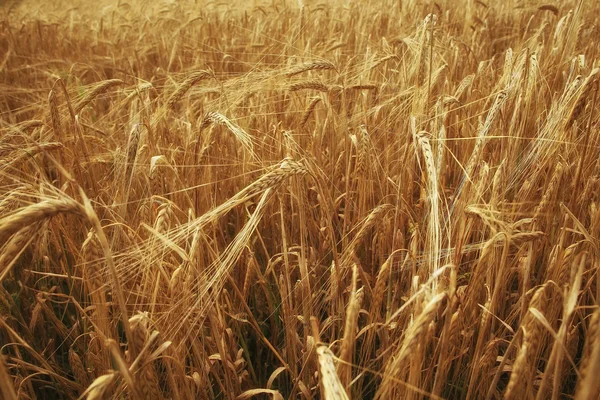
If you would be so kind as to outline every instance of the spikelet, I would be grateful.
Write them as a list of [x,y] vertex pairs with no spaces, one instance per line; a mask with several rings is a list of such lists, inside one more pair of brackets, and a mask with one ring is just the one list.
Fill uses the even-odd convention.
[[445,79],[443,79],[448,70],[448,65],[446,64],[442,64],[442,65],[432,72],[430,80],[431,87],[435,87],[433,86],[436,85],[438,81],[442,81]]
[[529,59],[529,49],[524,47],[521,51],[513,67],[510,81],[507,84],[505,90],[512,94],[518,88],[525,71],[525,68]]
[[568,11],[568,13],[559,20],[556,26],[554,34],[554,43],[558,44],[553,50],[555,51],[559,49],[560,45],[563,41],[563,38],[567,36],[565,30],[567,30],[569,26],[574,13],[572,9]]
[[[529,345],[527,341],[524,341],[520,348],[512,367],[509,384],[508,384],[503,398],[508,400],[515,398],[519,395],[513,392],[518,385],[523,383],[523,377],[526,373],[527,357],[529,350]],[[525,336],[529,333],[526,329],[527,328],[522,328]]]
[[428,53],[429,46],[433,46],[433,36],[430,30],[430,24],[432,28],[437,22],[437,16],[434,14],[428,14],[425,18],[418,32],[419,48],[418,62],[416,65],[418,66],[417,75],[417,84],[420,86],[424,84],[428,71],[428,67],[430,62]]
[[475,201],[482,202],[484,194],[488,186],[489,176],[490,169],[489,164],[482,160],[479,171],[479,175],[478,175],[474,192],[474,197]]
[[335,70],[336,68],[334,64],[329,61],[325,60],[320,60],[318,61],[310,62],[302,64],[292,67],[290,71],[286,75],[289,77],[305,72],[315,70]]
[[84,95],[82,99],[75,104],[74,109],[75,114],[79,114],[83,108],[87,105],[93,100],[104,93],[109,89],[114,86],[124,84],[123,80],[117,79],[112,79],[103,81],[95,85]]
[[522,232],[516,233],[511,235],[510,239],[510,244],[515,246],[519,246],[526,243],[537,240],[545,236],[545,233],[542,231],[533,231],[531,232]]
[[503,194],[502,190],[504,189],[504,175],[506,167],[503,161],[497,168],[496,172],[494,174],[492,181],[492,193],[490,202],[493,208],[496,208],[497,203],[502,199]]
[[319,346],[316,351],[318,356],[320,377],[320,384],[323,400],[349,400],[349,398],[344,387],[340,381],[340,379],[337,374],[334,362],[334,356],[330,349],[326,346]]
[[437,138],[435,138],[436,150],[436,158],[435,162],[436,168],[436,177],[438,180],[442,177],[445,158],[444,158],[446,146],[446,129],[442,120],[442,123],[439,129]]
[[23,131],[26,131],[40,127],[45,125],[43,121],[39,120],[28,120],[18,125],[18,128]]

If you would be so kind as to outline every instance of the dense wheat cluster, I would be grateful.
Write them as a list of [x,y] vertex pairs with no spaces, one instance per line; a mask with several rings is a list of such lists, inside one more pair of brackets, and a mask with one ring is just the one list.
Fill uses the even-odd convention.
[[600,129],[598,4],[594,1],[437,1],[400,0],[270,3],[60,1],[54,3],[28,0],[0,6],[0,397],[7,399],[524,399],[598,399],[600,383]]

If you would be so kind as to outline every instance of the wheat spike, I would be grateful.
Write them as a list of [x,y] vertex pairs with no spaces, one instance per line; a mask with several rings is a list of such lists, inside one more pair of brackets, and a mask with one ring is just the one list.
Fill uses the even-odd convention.
[[307,122],[314,110],[318,104],[318,103],[322,101],[322,97],[317,97],[313,98],[304,112],[302,117],[301,120],[300,125],[302,126],[306,125]]
[[334,362],[334,356],[330,349],[326,346],[319,346],[317,349],[320,377],[320,385],[324,400],[349,400],[349,398],[344,387],[341,382],[337,374]]
[[9,237],[21,229],[26,226],[30,226],[36,223],[53,217],[59,214],[75,214],[81,216],[86,215],[83,206],[71,199],[64,198],[62,199],[48,199],[21,209],[13,214],[0,219],[0,243],[4,243]]
[[334,64],[329,61],[325,60],[318,60],[320,61],[309,62],[292,67],[290,71],[285,74],[289,77],[300,74],[301,73],[310,71],[315,70],[335,70],[336,68]]
[[123,80],[117,79],[111,79],[109,80],[103,81],[93,86],[83,97],[80,101],[75,104],[73,108],[75,113],[78,114],[82,111],[81,110],[97,97],[103,94],[109,89],[114,86],[124,84]]
[[172,94],[167,101],[167,109],[173,109],[174,107],[189,90],[193,86],[200,81],[214,76],[210,71],[198,71],[200,72],[195,72],[189,75],[182,83]]

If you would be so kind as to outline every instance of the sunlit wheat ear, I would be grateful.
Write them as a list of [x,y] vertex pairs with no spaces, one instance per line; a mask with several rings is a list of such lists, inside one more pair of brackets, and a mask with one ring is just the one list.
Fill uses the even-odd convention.
[[399,59],[398,55],[394,54],[390,54],[390,55],[383,57],[380,59],[376,61],[369,67],[371,70],[377,67],[390,60],[399,60]]
[[59,110],[57,96],[56,98],[56,93],[53,88],[50,92],[48,99],[49,104],[50,108],[50,113],[52,124],[53,129],[56,136],[57,140],[61,141],[63,140],[62,135],[62,123]]
[[110,373],[100,376],[93,381],[84,393],[86,400],[100,400],[105,398],[105,392],[111,387],[113,383],[118,377],[118,373],[114,372],[110,372]]
[[126,151],[126,166],[125,177],[126,183],[130,182],[136,159],[138,152],[138,148],[140,140],[140,130],[141,128],[139,124],[136,124],[132,129],[129,134],[127,146]]
[[221,114],[217,112],[210,112],[205,115],[203,122],[201,124],[201,129],[202,129],[211,124],[215,124],[225,126],[235,137],[249,154],[254,157],[255,156],[254,149],[253,139],[250,135],[237,125],[231,122],[228,118]]
[[559,188],[564,169],[562,163],[558,162],[556,165],[550,181],[539,203],[535,209],[533,217],[534,221],[539,221],[541,216],[545,213],[549,205],[556,193]]
[[[137,387],[143,397],[148,398],[158,399],[162,398],[161,392],[158,383],[157,377],[152,358],[148,356],[148,352],[145,353],[138,362],[138,370],[136,375]],[[149,331],[150,323],[147,313],[139,313],[129,319],[130,327],[131,325],[132,341],[131,346],[128,346],[131,352],[131,360],[139,355],[147,344],[151,336]]]
[[426,81],[427,74],[433,71],[428,71],[428,67],[433,60],[430,60],[429,49],[432,44],[433,46],[433,29],[437,22],[437,16],[434,14],[428,14],[423,21],[420,27],[417,35],[417,39],[419,42],[418,68],[416,72],[417,74],[417,83],[419,86],[423,85]]
[[430,325],[434,320],[439,309],[442,305],[447,297],[447,293],[439,293],[429,300],[421,312],[408,327],[405,331],[401,346],[394,351],[393,357],[390,357],[385,369],[385,373],[380,387],[374,398],[382,399],[389,398],[394,392],[394,387],[398,384],[394,381],[399,378],[409,367],[409,358],[416,350],[418,346],[425,346],[429,343],[424,342],[424,337]]
[[430,260],[430,272],[434,273],[439,269],[440,263],[441,240],[442,228],[440,214],[440,200],[439,182],[437,174],[437,170],[432,150],[429,139],[425,132],[414,133],[417,141],[417,145],[422,154],[426,169],[428,178],[427,185],[427,192],[429,207],[428,237]]
[[237,194],[245,197],[254,195],[263,192],[269,188],[277,188],[288,176],[297,175],[303,175],[308,172],[304,165],[290,159],[285,159],[279,166],[263,176],[258,180]]
[[322,97],[316,97],[311,100],[311,101],[304,112],[302,116],[300,125],[303,126],[308,122],[308,120],[318,104],[322,101]]
[[302,64],[292,67],[286,75],[289,77],[305,72],[316,70],[335,70],[336,68],[334,64],[329,61],[325,60],[320,60],[318,61],[310,62]]
[[361,244],[371,228],[377,224],[389,211],[393,209],[393,206],[389,204],[383,204],[374,208],[364,220],[359,222],[357,226],[358,231],[342,254],[341,259],[341,265],[345,267],[344,271],[347,271],[348,267],[351,263],[353,257],[357,248]]
[[529,306],[529,311],[526,315],[521,325],[523,332],[523,341],[513,365],[513,369],[511,373],[509,382],[506,388],[504,395],[506,399],[516,398],[519,393],[514,391],[522,384],[528,384],[533,372],[535,371],[533,362],[534,362],[540,343],[540,339],[543,329],[540,322],[531,311],[531,309],[542,310],[546,308],[544,306],[547,301],[546,286],[542,286],[536,291],[531,300]]
[[170,191],[170,183],[169,179],[173,177],[173,170],[167,159],[164,155],[159,155],[151,157],[148,175],[150,183],[150,191],[152,195],[159,196]]
[[480,159],[483,148],[488,140],[486,138],[495,120],[507,98],[507,92],[503,90],[498,93],[495,100],[486,117],[485,121],[477,133],[477,140],[474,149],[469,158],[465,169],[465,173],[458,190],[459,195],[464,184],[472,179],[472,175]]
[[74,200],[67,198],[61,199],[48,199],[21,209],[13,214],[0,219],[0,243],[5,243],[8,238],[25,226],[29,226],[42,221],[53,217],[59,214],[74,214],[81,216],[86,215],[82,206]]
[[591,72],[582,83],[579,89],[579,94],[575,94],[577,100],[574,103],[569,111],[569,114],[567,118],[566,129],[569,129],[572,125],[580,116],[584,110],[589,100],[590,102],[590,95],[593,89],[597,88],[598,84],[596,78],[596,74],[597,76],[600,71],[599,67],[595,69],[591,71]]
[[511,73],[513,66],[513,61],[514,54],[513,50],[510,47],[506,50],[505,55],[502,76],[503,77],[509,77]]
[[111,79],[109,80],[103,81],[91,87],[89,91],[85,93],[81,100],[76,103],[73,108],[75,113],[79,114],[83,108],[87,105],[97,97],[108,91],[111,87],[123,84],[125,83],[119,79]]
[[342,384],[337,374],[334,362],[334,356],[330,349],[326,346],[319,346],[317,349],[317,353],[319,365],[320,379],[320,385],[323,397],[324,400],[349,400],[346,390]]
[[154,224],[154,228],[158,233],[162,233],[166,232],[170,229],[172,217],[172,206],[170,202],[162,204],[159,207],[158,213]]
[[381,307],[383,303],[384,298],[390,276],[391,266],[393,259],[393,255],[390,255],[381,266],[379,269],[373,291],[371,311],[371,315],[374,317],[379,315]]
[[461,98],[464,93],[473,83],[475,76],[476,75],[472,74],[467,76],[460,82],[453,95],[453,97],[460,101]]
[[191,74],[182,82],[172,94],[167,101],[167,109],[173,109],[174,107],[189,90],[193,86],[197,83],[205,79],[211,78],[215,76],[211,72],[207,71],[199,71]]
[[340,353],[340,360],[343,362],[338,365],[337,370],[340,380],[345,387],[348,387],[352,378],[352,366],[357,326],[358,315],[364,295],[363,288],[357,289],[358,273],[358,267],[354,263],[352,277],[352,283],[349,301],[346,310],[346,317]]
[[14,209],[19,202],[21,197],[24,193],[25,187],[18,187],[14,189],[9,191],[4,194],[3,198],[0,202],[0,216],[4,216],[10,212],[10,210]]
[[101,262],[102,264],[103,255],[100,244],[94,230],[91,229],[82,245],[81,253],[84,265],[84,273],[85,281],[90,287],[90,292],[98,289],[103,286],[102,274],[103,272]]
[[36,234],[40,227],[39,223],[32,224],[34,225],[25,226],[15,234],[3,245],[0,244],[0,281],[6,276],[10,268],[17,260],[17,258],[21,252],[25,251],[27,246],[36,239]]

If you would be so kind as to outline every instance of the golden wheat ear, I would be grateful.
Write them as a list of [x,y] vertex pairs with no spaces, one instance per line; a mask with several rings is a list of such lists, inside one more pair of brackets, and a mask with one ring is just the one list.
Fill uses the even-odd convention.
[[320,379],[320,385],[322,393],[324,399],[329,400],[349,400],[346,390],[342,384],[336,370],[334,361],[335,357],[328,347],[322,345],[317,348],[317,353],[319,365]]

